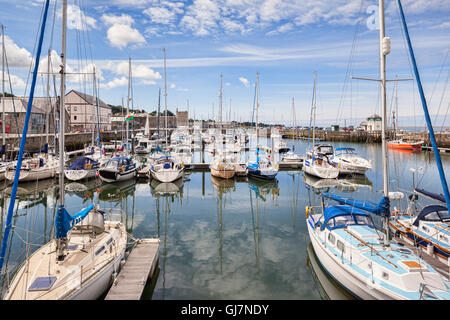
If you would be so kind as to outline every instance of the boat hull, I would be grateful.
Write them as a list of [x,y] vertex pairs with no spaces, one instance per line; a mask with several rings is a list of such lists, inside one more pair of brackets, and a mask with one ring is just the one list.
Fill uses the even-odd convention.
[[230,179],[234,177],[236,173],[237,172],[233,169],[229,169],[231,170],[226,169],[222,170],[211,167],[211,174],[212,176],[224,179]]
[[271,180],[275,178],[278,172],[278,170],[264,170],[254,169],[250,167],[248,167],[248,176],[250,176],[255,178],[267,180]]
[[157,171],[153,170],[150,169],[150,173],[152,178],[161,182],[165,183],[169,183],[175,181],[179,179],[183,176],[184,170],[183,168],[178,170],[177,169],[173,170],[174,169],[165,170],[161,170]]
[[311,161],[305,160],[303,166],[303,171],[304,171],[309,174],[323,179],[334,179],[338,177],[339,173],[339,169],[334,167],[328,167],[312,166],[310,162]]
[[405,150],[420,151],[422,150],[422,146],[421,143],[413,144],[404,144],[392,143],[388,142],[387,145],[388,148],[392,149]]
[[97,173],[97,169],[92,169],[86,170],[82,169],[84,170],[65,170],[64,173],[66,178],[71,181],[77,181],[91,178],[95,177]]
[[98,172],[101,180],[108,183],[112,183],[118,181],[123,181],[131,179],[135,177],[137,173],[137,169],[133,168],[132,170],[124,171],[115,170],[107,168],[100,168]]

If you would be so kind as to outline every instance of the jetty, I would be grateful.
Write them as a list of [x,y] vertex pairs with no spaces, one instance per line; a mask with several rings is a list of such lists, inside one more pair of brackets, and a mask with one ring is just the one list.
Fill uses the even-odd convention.
[[152,277],[155,272],[158,262],[159,255],[158,255],[160,239],[139,239],[129,255],[126,259],[125,263],[107,294],[104,300],[140,300],[148,279]]

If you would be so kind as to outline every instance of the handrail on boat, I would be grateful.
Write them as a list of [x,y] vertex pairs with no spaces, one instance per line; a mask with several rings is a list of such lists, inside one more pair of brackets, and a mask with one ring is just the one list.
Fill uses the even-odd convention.
[[349,234],[359,241],[363,244],[370,248],[373,251],[381,258],[387,262],[392,265],[396,268],[398,268],[398,266],[393,263],[382,256],[377,250],[361,239],[359,238],[355,235],[349,231],[345,228],[344,230]]

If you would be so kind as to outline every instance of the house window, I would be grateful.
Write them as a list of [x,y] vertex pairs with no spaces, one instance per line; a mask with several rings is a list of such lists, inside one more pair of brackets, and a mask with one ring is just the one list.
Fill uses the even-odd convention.
[[74,120],[77,120],[77,116],[74,116]]
[[74,111],[77,111],[77,106],[74,106]]

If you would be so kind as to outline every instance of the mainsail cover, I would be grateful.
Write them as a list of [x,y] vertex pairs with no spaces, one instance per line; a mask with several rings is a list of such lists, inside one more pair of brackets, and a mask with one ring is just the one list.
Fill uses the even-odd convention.
[[415,188],[415,191],[431,198],[442,202],[445,203],[447,203],[446,202],[445,198],[443,194],[439,194],[430,192],[423,189],[417,188]]
[[390,216],[390,202],[388,197],[384,197],[380,200],[378,204],[371,201],[365,200],[356,200],[350,197],[340,196],[328,193],[323,193],[322,195],[327,198],[334,200],[342,204],[347,204],[354,207],[359,209],[364,210],[370,213],[387,217]]
[[75,224],[83,220],[95,206],[92,203],[91,205],[72,216],[68,213],[64,207],[60,206],[57,216],[55,220],[56,234],[56,238],[67,238],[67,232],[72,229]]
[[73,161],[72,163],[68,168],[68,170],[83,170],[89,168],[98,168],[99,166],[99,162],[87,157],[80,157]]

